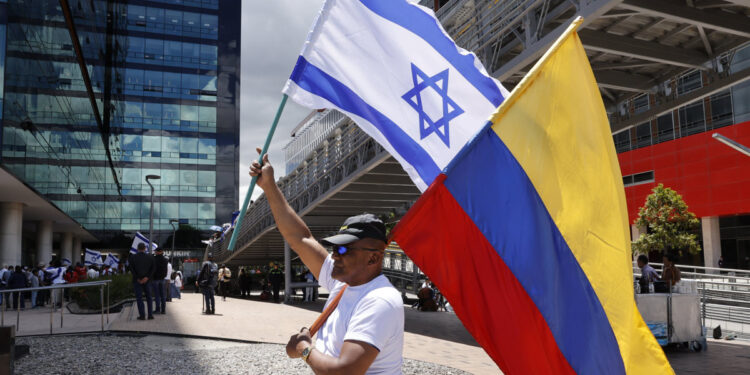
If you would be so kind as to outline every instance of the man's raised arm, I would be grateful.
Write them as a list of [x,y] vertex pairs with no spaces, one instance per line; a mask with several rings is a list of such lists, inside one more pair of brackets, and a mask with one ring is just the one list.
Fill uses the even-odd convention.
[[[304,222],[290,206],[275,182],[273,168],[268,160],[268,153],[263,158],[262,167],[256,160],[251,164],[250,171],[251,176],[258,176],[257,185],[263,189],[279,230],[286,241],[297,254],[318,280],[322,265],[328,254],[325,248],[315,240],[311,232]],[[262,152],[258,147],[257,152]]]

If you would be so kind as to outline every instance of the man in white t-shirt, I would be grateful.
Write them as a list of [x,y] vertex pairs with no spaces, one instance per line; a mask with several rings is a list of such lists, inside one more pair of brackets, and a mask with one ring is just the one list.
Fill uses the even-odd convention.
[[[404,313],[401,295],[382,274],[382,264],[387,240],[383,222],[370,213],[347,218],[338,234],[318,242],[305,224],[286,201],[274,179],[273,169],[265,155],[262,166],[256,161],[251,167],[250,176],[258,176],[257,184],[264,190],[279,230],[286,241],[324,287],[331,291],[326,308],[343,288],[347,285],[337,306],[318,332],[314,346],[307,327],[291,337],[286,349],[291,358],[300,357],[317,373],[376,374],[401,374],[403,346]],[[332,248],[333,252],[330,256],[324,245]]]

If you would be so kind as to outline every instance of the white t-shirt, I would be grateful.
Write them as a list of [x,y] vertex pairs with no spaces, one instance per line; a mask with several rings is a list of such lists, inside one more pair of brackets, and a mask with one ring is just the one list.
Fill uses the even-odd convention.
[[[315,347],[324,354],[338,358],[344,341],[351,340],[366,342],[380,351],[366,374],[401,374],[403,357],[404,313],[403,302],[400,294],[384,275],[380,275],[366,284],[347,287],[338,305],[318,332]],[[331,302],[345,284],[332,278],[333,258],[329,255],[323,263],[320,274],[320,284],[331,292],[326,307]]]
[[172,267],[171,262],[168,262],[167,271],[167,275],[165,276],[165,280],[171,280],[171,276],[173,268]]
[[92,268],[87,271],[87,278],[92,279],[98,278],[99,276],[99,272]]

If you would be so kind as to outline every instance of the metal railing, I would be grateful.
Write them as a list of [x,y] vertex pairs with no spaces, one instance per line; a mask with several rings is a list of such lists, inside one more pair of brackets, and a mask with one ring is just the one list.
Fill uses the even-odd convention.
[[421,282],[424,278],[424,275],[417,265],[410,260],[403,251],[389,248],[385,250],[385,255],[383,261],[383,273],[391,282],[395,287],[403,292],[410,292],[416,294],[419,290]]
[[[291,173],[280,179],[277,183],[283,194],[295,212],[302,214],[336,188],[349,177],[379,158],[385,159],[388,155],[387,151],[347,118],[343,119],[322,144],[316,149]],[[261,195],[247,210],[247,214],[240,228],[233,228],[240,231],[235,252],[239,251],[269,230],[274,227],[275,223],[265,196]],[[212,244],[212,251],[216,260],[222,262],[233,254],[227,250],[229,236],[225,236],[226,240]]]
[[[50,310],[50,334],[53,334],[53,326],[54,314],[57,309],[57,302],[60,301],[60,328],[63,328],[64,318],[64,313],[63,289],[91,287],[99,286],[101,311],[100,315],[101,319],[101,331],[104,332],[105,320],[106,315],[106,323],[109,324],[109,284],[113,281],[109,280],[102,280],[98,281],[64,284],[57,284],[49,286],[13,289],[4,289],[0,290],[0,295],[7,306],[0,306],[0,326],[5,325],[5,312],[12,301],[12,297],[15,293],[16,299],[16,323],[15,321],[16,332],[20,331],[20,300],[23,296],[23,292],[45,291],[50,290],[50,300],[52,307]],[[104,296],[105,286],[107,303],[105,309]],[[53,296],[55,290],[59,294],[57,297]],[[11,296],[11,298],[6,297]]]

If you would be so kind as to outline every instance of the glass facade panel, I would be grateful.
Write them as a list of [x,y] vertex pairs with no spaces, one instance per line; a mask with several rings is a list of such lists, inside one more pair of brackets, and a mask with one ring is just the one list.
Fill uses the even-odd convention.
[[680,134],[682,137],[687,136],[705,131],[705,116],[703,102],[701,101],[679,108],[679,114]]
[[651,145],[651,124],[648,122],[643,124],[639,125],[635,128],[636,138],[636,143],[634,148],[646,147]]
[[728,90],[711,97],[710,100],[711,117],[710,121],[712,130],[714,129],[733,124],[732,107],[732,99],[730,91]]
[[670,113],[657,117],[657,137],[656,142],[662,142],[672,140],[674,139],[674,131],[673,116],[671,112]]
[[[219,9],[219,0],[172,0],[136,2],[71,2],[71,9],[98,106],[99,118],[92,107],[58,0],[12,1],[7,4],[7,25],[0,25],[0,110],[2,147],[0,163],[52,201],[87,229],[104,239],[121,233],[147,229],[150,203],[150,189],[144,179],[147,174],[158,174],[163,178],[155,182],[155,211],[162,220],[155,221],[155,231],[172,232],[167,219],[180,218],[201,229],[228,220],[237,200],[237,186],[224,186],[222,197],[217,197],[217,169],[237,170],[237,144],[221,143],[217,139],[236,140],[238,120],[234,101],[217,112],[216,97],[223,91],[222,97],[237,98],[239,64],[240,2],[226,2],[228,9]],[[228,57],[224,66],[219,65],[219,51]],[[216,81],[219,74],[229,79],[224,86]],[[229,151],[217,157],[216,147]],[[234,179],[224,178],[222,184],[233,184]],[[100,134],[100,122],[109,133]],[[107,23],[108,11],[115,16]],[[226,119],[217,127],[219,116]],[[14,103],[10,109],[2,103]]]

